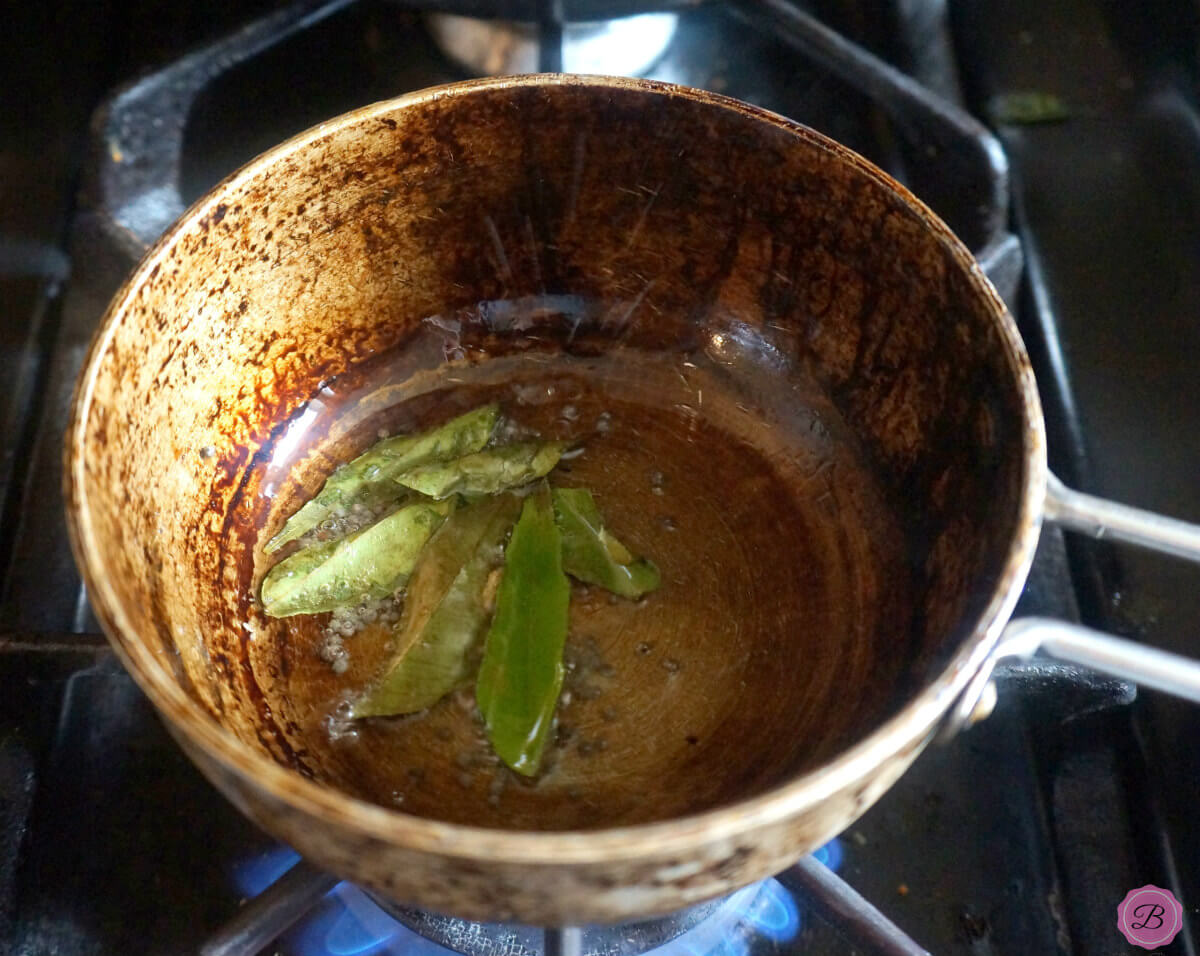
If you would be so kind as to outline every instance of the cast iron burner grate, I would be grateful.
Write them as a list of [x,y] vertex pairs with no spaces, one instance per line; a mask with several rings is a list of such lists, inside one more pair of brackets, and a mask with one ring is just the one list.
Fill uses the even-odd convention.
[[[1013,301],[1021,268],[1021,246],[1007,230],[1010,198],[1007,161],[993,133],[971,115],[871,53],[849,41],[789,0],[733,0],[728,9],[742,20],[756,26],[872,102],[887,116],[904,148],[896,156],[916,192],[924,197],[973,251],[1003,297]],[[185,208],[183,181],[187,120],[196,102],[224,75],[356,4],[356,0],[301,0],[128,85],[99,110],[95,134],[94,192],[101,223],[117,247],[134,254],[157,238]],[[525,0],[498,0],[494,6],[471,0],[413,0],[402,6],[422,14],[463,14],[492,19],[515,11],[520,19],[536,23],[539,48],[557,51],[552,63],[541,62],[542,70],[561,66],[565,24],[573,22],[563,5]],[[607,0],[588,0],[586,20],[660,10],[665,0]]]

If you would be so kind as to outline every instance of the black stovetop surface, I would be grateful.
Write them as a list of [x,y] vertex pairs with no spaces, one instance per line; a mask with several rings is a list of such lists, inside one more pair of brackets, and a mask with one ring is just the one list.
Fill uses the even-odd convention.
[[[0,507],[0,954],[190,953],[259,886],[245,873],[270,867],[285,852],[238,814],[191,768],[96,632],[66,546],[59,494],[59,448],[69,389],[91,330],[131,260],[134,244],[115,240],[100,215],[87,119],[114,87],[279,6],[270,2],[50,3],[14,9],[0,46],[5,106],[0,115],[0,366],[10,387],[0,391]],[[1014,228],[1023,241],[1027,270],[1010,297],[1035,360],[1049,419],[1052,467],[1084,488],[1200,520],[1200,374],[1200,162],[1196,9],[1182,1],[1145,10],[1102,0],[967,0],[945,3],[860,4],[831,0],[810,7],[823,19],[992,121],[1013,163]],[[1116,931],[1115,907],[1129,889],[1150,882],[1173,888],[1193,921],[1200,901],[1200,828],[1191,823],[1200,790],[1200,718],[1188,706],[1058,666],[1005,670],[994,716],[945,745],[932,747],[882,801],[839,840],[841,875],[916,939],[938,954],[1111,954],[1131,951]],[[178,181],[187,201],[255,153],[316,121],[371,100],[462,76],[431,47],[418,15],[383,0],[360,0],[248,64],[221,72],[190,101]],[[933,168],[913,171],[915,149],[863,95],[729,12],[713,5],[685,12],[683,33],[654,75],[710,87],[775,109],[831,134],[914,184],[957,229],[972,228]],[[1200,572],[1184,564],[1047,534],[1019,612],[1077,617],[1178,650],[1200,653]],[[854,952],[799,899],[787,933],[760,934],[723,952]],[[1005,93],[1044,92],[1062,97],[1067,119],[1037,125],[1001,123]],[[366,937],[327,951],[385,952]],[[399,934],[385,951],[432,951]],[[1187,930],[1164,953],[1194,953]]]

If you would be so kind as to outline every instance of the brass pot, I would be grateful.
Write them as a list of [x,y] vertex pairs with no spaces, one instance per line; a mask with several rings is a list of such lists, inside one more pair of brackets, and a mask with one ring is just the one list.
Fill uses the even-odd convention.
[[[195,204],[148,254],[108,309],[78,384],[67,440],[67,500],[72,543],[95,610],[118,655],[194,762],[243,812],[317,864],[393,899],[470,918],[545,924],[619,921],[677,910],[777,872],[847,827],[903,773],[941,726],[957,726],[979,698],[1034,552],[1044,511],[1075,526],[1099,523],[1195,556],[1196,530],[1115,509],[1048,484],[1043,423],[1031,368],[1011,317],[965,248],[923,204],[865,160],[813,131],[732,99],[647,81],[538,75],[436,87],[358,110],[309,130],[250,163]],[[739,736],[691,761],[651,711],[624,733],[629,772],[594,782],[623,816],[599,806],[590,825],[546,798],[544,822],[498,816],[451,786],[434,785],[420,814],[358,797],[329,741],[297,710],[299,667],[278,622],[243,629],[254,577],[264,569],[259,527],[276,527],[303,489],[297,485],[248,521],[257,457],[328,381],[409,346],[425,318],[492,302],[561,295],[614,304],[579,341],[600,352],[617,346],[651,353],[707,347],[734,327],[759,342],[765,384],[786,385],[798,370],[819,383],[870,466],[894,536],[846,535],[806,585],[830,632],[803,660],[788,658],[788,633],[770,637],[779,666],[760,668],[745,694],[716,680],[682,707]],[[1083,631],[1023,622],[1008,649],[1026,653],[1049,634],[1055,651],[1194,694],[1196,665],[1151,659],[1127,643],[1096,645]],[[534,346],[565,357],[580,346],[561,328],[539,327],[536,336],[509,327],[463,347],[498,356]],[[764,627],[698,630],[699,654],[730,662],[749,658]],[[673,605],[690,622],[718,604],[758,621],[769,601],[727,598],[718,587]],[[810,533],[837,542],[837,520],[813,517]],[[653,698],[635,675],[613,693]],[[911,600],[902,608],[889,596],[902,579]],[[799,596],[775,587],[782,607]]]

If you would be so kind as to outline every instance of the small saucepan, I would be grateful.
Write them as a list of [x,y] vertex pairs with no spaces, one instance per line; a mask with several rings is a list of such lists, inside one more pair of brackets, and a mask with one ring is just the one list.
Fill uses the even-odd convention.
[[[1048,475],[1042,415],[1029,362],[1011,317],[965,248],[923,204],[865,160],[813,131],[742,103],[703,92],[633,80],[538,75],[435,88],[362,109],[316,127],[256,159],[197,202],[149,253],[110,306],[80,377],[67,438],[67,500],[73,546],[96,612],[116,651],[191,759],[242,811],[316,863],[390,898],[470,918],[545,924],[622,921],[683,908],[777,872],[847,827],[891,785],[938,732],[954,728],[974,709],[998,655],[1045,652],[1200,700],[1200,665],[1061,622],[1009,619],[1045,520],[1200,560],[1200,530],[1068,491]],[[497,770],[461,762],[456,749],[469,717],[444,700],[423,721],[375,720],[335,731],[325,706],[371,674],[366,650],[339,676],[317,658],[318,623],[264,618],[252,595],[268,564],[262,543],[335,466],[386,431],[435,422],[517,383],[547,393],[602,369],[600,392],[581,391],[569,418],[596,423],[608,402],[627,427],[591,431],[571,475],[594,483],[618,534],[660,563],[665,585],[638,608],[596,601],[571,641],[594,686],[561,707],[562,765],[533,786],[495,787]],[[661,445],[664,483],[634,472]],[[303,452],[308,427],[322,427],[322,442]],[[551,406],[514,401],[517,417]],[[287,445],[295,467],[271,470]]]

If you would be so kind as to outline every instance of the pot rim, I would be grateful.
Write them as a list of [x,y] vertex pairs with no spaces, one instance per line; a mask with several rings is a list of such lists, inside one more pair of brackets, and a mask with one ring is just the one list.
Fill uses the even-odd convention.
[[[923,747],[942,717],[991,655],[1023,587],[1039,537],[1047,478],[1045,428],[1032,369],[1013,317],[968,250],[932,210],[891,177],[848,148],[807,127],[766,110],[714,93],[650,80],[588,75],[537,74],[479,79],[432,87],[359,108],[310,128],[253,159],[197,200],[154,245],[112,300],[94,336],[73,396],[66,436],[64,484],[70,542],[94,609],[115,653],[172,728],[222,766],[276,800],[367,837],[421,851],[470,861],[572,865],[636,861],[736,837],[794,816],[866,778],[889,757],[905,749]],[[246,745],[186,693],[129,626],[128,619],[101,567],[86,495],[85,435],[99,363],[132,299],[170,247],[218,206],[227,191],[327,135],[437,99],[466,96],[480,90],[516,87],[554,88],[564,86],[633,91],[699,102],[781,128],[848,163],[904,200],[936,235],[990,306],[1022,404],[1025,471],[1015,532],[989,601],[944,669],[893,716],[828,762],[754,797],[684,817],[620,827],[569,831],[502,830],[448,823],[385,808],[307,778]]]

